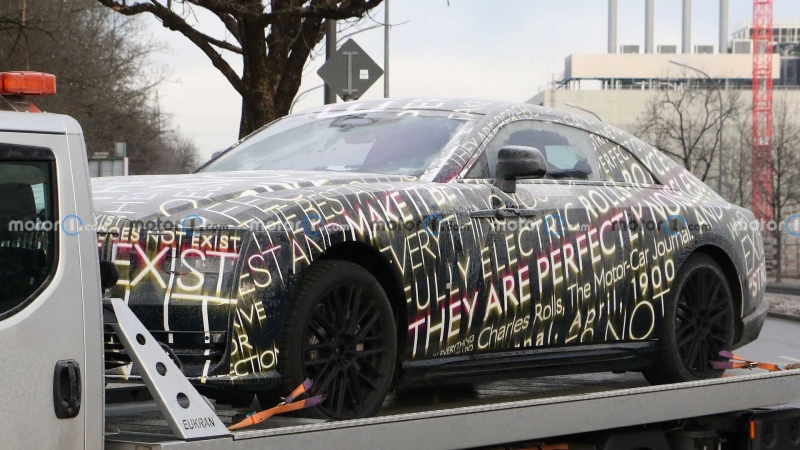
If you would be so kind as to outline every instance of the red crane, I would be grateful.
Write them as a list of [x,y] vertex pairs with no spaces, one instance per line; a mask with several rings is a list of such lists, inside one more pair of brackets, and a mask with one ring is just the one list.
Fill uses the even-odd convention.
[[773,0],[754,0],[753,26],[752,30],[753,50],[753,75],[752,86],[753,90],[752,125],[752,194],[753,210],[757,219],[772,220],[772,202],[773,198],[772,179],[772,133],[773,129],[772,102],[773,79],[772,74],[773,40]]

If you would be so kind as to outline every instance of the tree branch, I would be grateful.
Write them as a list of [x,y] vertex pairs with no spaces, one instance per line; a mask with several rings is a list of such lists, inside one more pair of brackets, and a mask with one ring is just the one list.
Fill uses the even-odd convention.
[[211,45],[238,53],[242,53],[241,49],[228,43],[214,39],[196,30],[181,17],[169,9],[157,3],[140,3],[132,5],[121,4],[113,0],[98,0],[101,4],[127,16],[132,16],[143,13],[150,13],[159,18],[164,26],[171,30],[180,32],[205,53],[212,63],[226,78],[230,83],[241,95],[244,91],[244,85],[238,75]]
[[225,26],[229,33],[241,44],[239,32],[238,24],[236,20],[232,15],[226,13],[216,12],[214,13],[218,16]]
[[258,2],[251,1],[249,5],[245,5],[246,2],[238,2],[227,0],[185,0],[188,2],[207,9],[216,13],[230,14],[235,17],[249,16],[258,17],[262,15],[264,11],[263,5]]
[[311,52],[324,35],[325,28],[322,24],[322,19],[314,19],[306,18],[303,22],[300,31],[300,35],[295,39],[290,48],[290,52],[284,68],[284,73],[276,90],[275,100],[276,106],[279,110],[284,110],[289,107],[302,81],[302,70]]
[[273,23],[279,20],[288,20],[292,18],[319,19],[329,19],[342,20],[360,16],[369,10],[379,5],[384,0],[345,0],[338,6],[334,6],[313,4],[303,7],[296,7],[286,8],[265,13],[261,17],[261,23],[265,26]]

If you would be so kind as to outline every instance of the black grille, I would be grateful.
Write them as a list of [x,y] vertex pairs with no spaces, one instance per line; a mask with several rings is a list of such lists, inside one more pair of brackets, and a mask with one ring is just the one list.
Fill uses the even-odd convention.
[[[173,340],[172,344],[167,344],[167,332],[150,331],[158,342],[172,350],[180,361],[184,375],[189,376],[201,376],[207,361],[209,362],[209,370],[208,375],[212,375],[225,356],[227,339],[225,332],[210,332],[208,341],[206,341],[204,332],[172,332]],[[104,332],[105,369],[110,370],[125,366],[131,363],[130,357],[115,333],[110,326],[106,326]],[[130,375],[138,375],[135,366]]]

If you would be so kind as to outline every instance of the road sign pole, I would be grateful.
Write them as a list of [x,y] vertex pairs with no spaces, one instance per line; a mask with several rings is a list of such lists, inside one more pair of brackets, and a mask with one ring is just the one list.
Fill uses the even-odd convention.
[[389,99],[390,95],[389,70],[390,50],[390,17],[389,0],[384,0],[385,14],[384,23],[385,38],[384,61],[384,97]]
[[[336,20],[329,19],[325,22],[327,23],[326,42],[326,61],[330,60],[336,52],[337,31],[336,26]],[[324,90],[324,104],[333,104],[337,103],[337,96],[333,89],[326,83]]]
[[345,91],[346,96],[345,101],[349,101],[352,100],[353,96],[356,92],[353,88],[353,56],[358,55],[358,52],[344,52],[343,54],[347,56],[347,79],[347,88]]

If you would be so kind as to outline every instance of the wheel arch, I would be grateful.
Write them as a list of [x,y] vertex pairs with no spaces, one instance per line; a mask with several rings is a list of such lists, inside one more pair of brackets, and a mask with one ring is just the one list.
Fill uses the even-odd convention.
[[692,254],[698,253],[706,255],[710,257],[719,265],[722,270],[732,294],[734,302],[734,311],[736,311],[737,317],[735,321],[734,342],[738,342],[741,337],[742,331],[742,318],[744,303],[744,291],[738,269],[735,263],[728,253],[722,248],[716,245],[710,244],[704,244],[693,250]]
[[386,292],[397,324],[397,339],[398,357],[403,354],[408,327],[408,318],[402,280],[399,272],[391,262],[374,247],[366,243],[355,241],[346,241],[334,245],[325,250],[317,259],[328,260],[340,260],[349,262],[359,265],[372,274],[379,282]]

